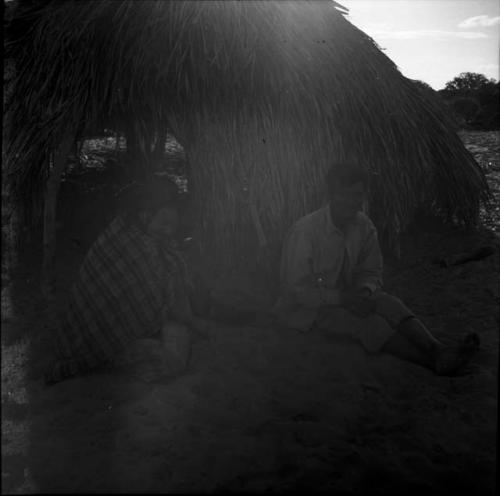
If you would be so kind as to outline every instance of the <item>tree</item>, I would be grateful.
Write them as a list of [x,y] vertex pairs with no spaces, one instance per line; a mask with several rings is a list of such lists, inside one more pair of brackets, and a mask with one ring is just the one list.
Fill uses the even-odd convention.
[[448,105],[453,108],[458,121],[463,123],[470,127],[478,129],[495,129],[500,127],[499,93],[500,83],[493,79],[489,79],[483,74],[469,72],[465,72],[446,83],[445,88],[438,92]]
[[462,124],[469,125],[474,125],[474,123],[477,119],[481,111],[481,107],[480,103],[476,98],[470,97],[456,97],[452,102],[452,107],[455,113],[463,118]]
[[459,94],[475,93],[482,90],[483,88],[495,83],[495,79],[488,80],[485,75],[478,73],[464,72],[445,84],[445,91],[451,93],[461,93]]

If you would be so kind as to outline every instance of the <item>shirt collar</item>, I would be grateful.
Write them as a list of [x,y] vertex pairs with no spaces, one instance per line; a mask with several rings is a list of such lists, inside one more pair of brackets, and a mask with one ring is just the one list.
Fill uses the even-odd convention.
[[[330,210],[330,205],[329,203],[324,207],[324,217],[326,226],[326,230],[328,234],[340,234],[344,236],[344,234],[334,223],[331,217]],[[348,231],[358,224],[360,220],[359,217],[359,213],[358,213],[349,227]]]
[[330,204],[328,203],[324,208],[324,215],[326,227],[326,230],[328,234],[334,234],[340,232],[341,232],[335,225],[331,217],[330,210]]

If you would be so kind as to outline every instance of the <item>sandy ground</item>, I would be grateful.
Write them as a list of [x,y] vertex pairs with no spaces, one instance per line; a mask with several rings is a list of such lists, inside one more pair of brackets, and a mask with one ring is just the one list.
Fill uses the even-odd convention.
[[[348,494],[447,494],[458,491],[470,494],[494,494],[496,475],[500,253],[499,238],[491,230],[471,233],[428,227],[427,232],[405,242],[401,261],[386,260],[386,289],[402,298],[442,340],[455,343],[466,329],[473,329],[481,336],[481,350],[458,378],[437,377],[425,369],[386,355],[370,356],[354,344],[311,333],[302,334],[280,331],[264,325],[234,325],[212,322],[210,339],[196,341],[188,372],[180,377],[147,383],[135,374],[109,369],[47,388],[37,374],[46,352],[57,309],[63,308],[67,290],[82,257],[82,248],[68,240],[59,247],[57,299],[47,311],[37,291],[36,255],[28,256],[17,278],[2,290],[2,492],[15,494],[39,492],[188,492],[332,490]],[[483,245],[496,246],[496,253],[484,259],[446,268],[433,263],[434,259],[468,251]]]

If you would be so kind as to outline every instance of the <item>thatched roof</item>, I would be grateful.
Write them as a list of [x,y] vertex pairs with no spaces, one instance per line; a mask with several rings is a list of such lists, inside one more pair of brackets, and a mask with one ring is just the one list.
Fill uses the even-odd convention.
[[119,115],[129,116],[139,125],[165,119],[186,150],[193,172],[193,191],[200,208],[200,228],[205,245],[218,249],[227,245],[232,253],[249,244],[248,232],[255,236],[255,209],[268,241],[280,241],[285,230],[298,217],[323,202],[323,174],[331,164],[349,156],[361,160],[372,172],[373,184],[370,211],[385,238],[394,237],[411,222],[418,209],[435,209],[457,222],[475,223],[480,202],[488,197],[484,174],[456,135],[437,104],[416,89],[413,82],[403,77],[371,38],[351,24],[333,1],[258,1],[105,0],[28,2],[20,0],[8,33],[7,56],[16,59],[9,168],[20,190],[41,176],[44,156],[76,122],[115,121]]

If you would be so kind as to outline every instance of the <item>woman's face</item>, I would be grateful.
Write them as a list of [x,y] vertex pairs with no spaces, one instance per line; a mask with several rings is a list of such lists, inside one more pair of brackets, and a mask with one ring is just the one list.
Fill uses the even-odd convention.
[[155,213],[148,225],[148,231],[152,234],[158,237],[173,237],[177,230],[179,221],[178,214],[175,208],[169,207],[164,207]]

